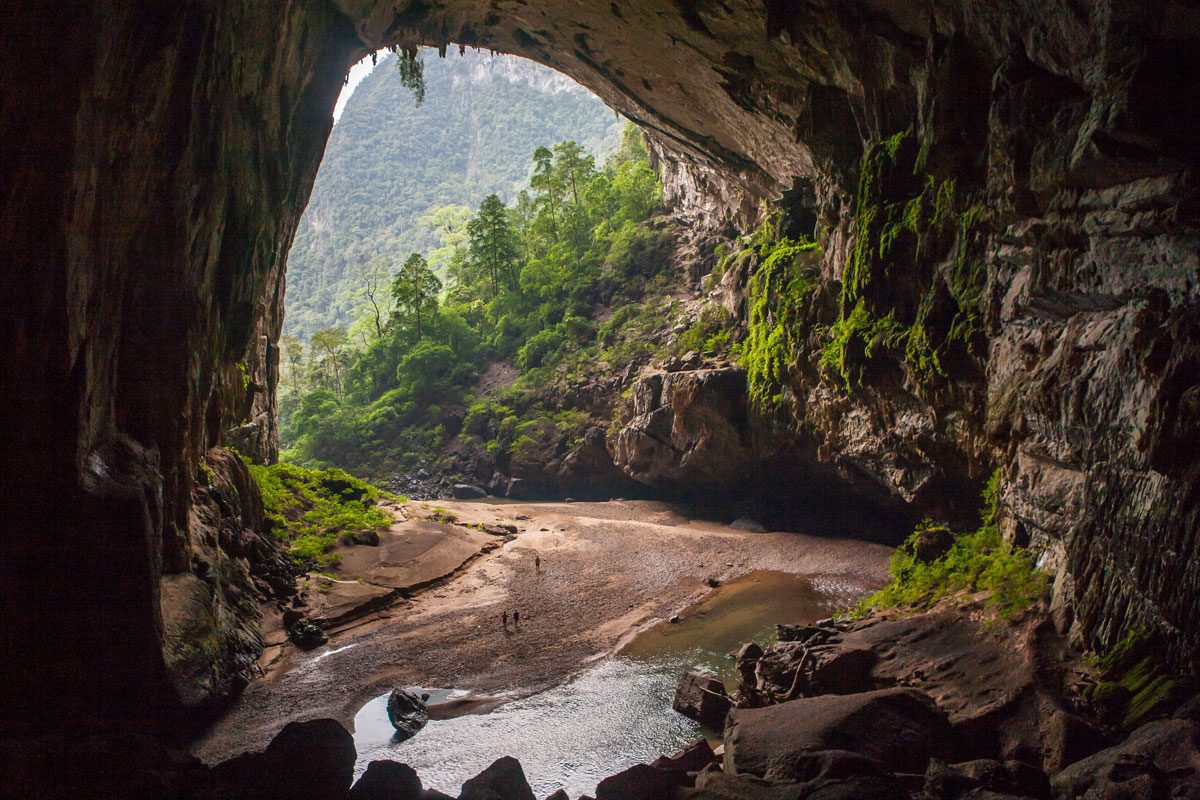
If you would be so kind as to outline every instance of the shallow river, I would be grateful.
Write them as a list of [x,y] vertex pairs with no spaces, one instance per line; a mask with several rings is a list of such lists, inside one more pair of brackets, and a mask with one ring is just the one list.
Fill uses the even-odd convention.
[[[387,694],[371,700],[355,716],[355,736],[359,773],[374,759],[390,759],[407,763],[417,771],[425,785],[456,796],[462,784],[503,754],[519,759],[536,796],[543,797],[562,787],[573,797],[594,793],[597,780],[663,754],[673,754],[702,735],[719,736],[671,710],[677,678],[688,669],[704,668],[722,675],[731,686],[736,673],[729,653],[751,639],[764,643],[774,640],[774,624],[812,622],[847,604],[848,598],[819,592],[806,579],[780,572],[754,572],[719,588],[682,614],[679,623],[662,623],[643,632],[615,656],[589,668],[564,685],[502,705],[487,713],[432,721],[410,741],[392,743],[393,729],[386,715]],[[467,693],[435,689],[431,703]]]

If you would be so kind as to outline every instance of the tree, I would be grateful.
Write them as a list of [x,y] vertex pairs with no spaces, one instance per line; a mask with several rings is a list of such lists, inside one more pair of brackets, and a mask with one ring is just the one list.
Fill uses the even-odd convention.
[[294,335],[284,334],[280,339],[280,346],[284,356],[284,360],[288,367],[288,373],[293,391],[299,391],[298,378],[298,372],[303,362],[304,350],[304,343]]
[[334,393],[340,394],[342,389],[341,371],[343,355],[341,351],[348,342],[348,336],[345,328],[341,326],[333,326],[316,331],[311,338],[311,348],[310,355],[322,354],[318,367],[327,379],[331,379]]
[[475,218],[468,225],[468,256],[471,267],[477,276],[488,276],[493,297],[498,294],[501,284],[508,290],[517,289],[519,271],[517,267],[519,256],[518,240],[508,218],[508,209],[497,195],[493,194],[484,199]]
[[543,146],[536,149],[533,155],[534,163],[534,172],[530,180],[530,185],[536,193],[536,206],[540,212],[544,212],[548,219],[552,243],[559,240],[558,219],[563,200],[564,188],[561,178],[554,165],[554,156],[551,150]]
[[436,308],[437,296],[442,287],[442,283],[433,272],[422,255],[413,252],[406,260],[393,280],[392,287],[392,294],[395,305],[394,313],[402,312],[413,316],[415,320],[415,330],[418,341],[422,338],[422,312],[432,307]]
[[363,282],[364,291],[372,308],[373,318],[377,338],[383,336],[383,314],[379,303],[380,285],[386,273],[385,262],[381,259],[372,259],[369,263],[360,267],[360,276]]

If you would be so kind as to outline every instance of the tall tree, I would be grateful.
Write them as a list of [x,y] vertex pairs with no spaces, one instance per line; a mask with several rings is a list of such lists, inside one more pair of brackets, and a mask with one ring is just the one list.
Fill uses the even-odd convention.
[[346,330],[343,326],[332,326],[314,332],[311,338],[310,357],[320,356],[319,368],[331,385],[334,392],[340,395],[342,390],[342,363],[345,357],[343,350],[349,341]]
[[501,286],[511,291],[517,289],[519,249],[517,237],[509,221],[507,208],[497,195],[493,194],[484,199],[475,218],[468,225],[468,256],[473,269],[479,276],[487,276],[493,296],[499,294]]
[[415,320],[415,330],[418,341],[422,338],[422,312],[432,308],[436,309],[437,296],[442,287],[442,283],[430,268],[425,258],[421,254],[414,253],[409,256],[393,279],[392,294],[395,305],[394,313],[400,312],[412,315]]

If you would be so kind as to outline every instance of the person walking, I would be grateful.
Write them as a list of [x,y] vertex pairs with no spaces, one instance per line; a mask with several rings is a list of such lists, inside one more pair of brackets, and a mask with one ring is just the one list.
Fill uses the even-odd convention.
[[519,629],[520,614],[519,610],[514,610],[513,613],[514,626]]
[[508,611],[504,610],[502,613],[502,627],[505,632],[508,628]]
[[541,574],[541,561],[540,554],[535,554],[535,574]]

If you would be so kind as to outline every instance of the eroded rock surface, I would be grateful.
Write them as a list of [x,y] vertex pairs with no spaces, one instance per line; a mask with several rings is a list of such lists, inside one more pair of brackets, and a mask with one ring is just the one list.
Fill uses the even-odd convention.
[[[97,0],[77,8],[17,2],[0,59],[6,155],[0,161],[0,249],[14,267],[0,273],[0,427],[9,436],[2,461],[2,587],[6,728],[74,725],[79,710],[136,726],[171,717],[205,693],[223,693],[246,654],[240,621],[225,625],[214,662],[180,684],[163,651],[161,580],[196,572],[202,536],[191,517],[203,454],[224,441],[270,457],[283,261],[332,123],[330,112],[349,63],[379,45],[459,42],[529,56],[576,77],[652,133],[669,191],[692,220],[745,223],[761,196],[779,196],[825,247],[813,331],[833,323],[858,229],[856,201],[863,155],[891,135],[912,129],[916,163],[986,210],[987,224],[929,240],[905,238],[893,259],[870,256],[876,300],[908,315],[930,288],[932,327],[950,325],[957,252],[969,252],[980,297],[976,332],[937,378],[921,377],[904,358],[875,358],[861,390],[843,392],[815,367],[818,341],[786,370],[792,412],[802,413],[812,439],[784,452],[783,462],[822,465],[903,506],[954,513],[998,462],[1007,533],[1044,549],[1057,574],[1062,617],[1089,644],[1110,644],[1133,625],[1163,633],[1178,664],[1192,663],[1200,638],[1198,374],[1196,124],[1200,116],[1200,11],[1192,3],[1092,4],[1022,0],[729,4],[658,0],[585,4],[451,0],[439,4],[368,1],[119,5]],[[683,425],[663,442],[685,453],[710,441],[740,445],[733,418]],[[630,446],[628,461],[660,474],[678,467],[654,439]],[[234,592],[212,588],[210,615],[241,614]],[[901,202],[912,174],[881,187]]]

